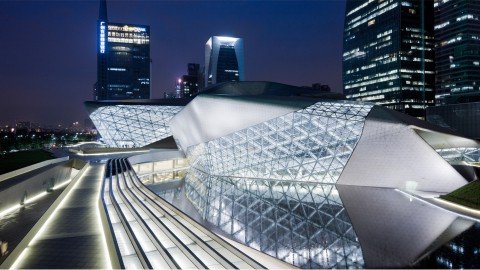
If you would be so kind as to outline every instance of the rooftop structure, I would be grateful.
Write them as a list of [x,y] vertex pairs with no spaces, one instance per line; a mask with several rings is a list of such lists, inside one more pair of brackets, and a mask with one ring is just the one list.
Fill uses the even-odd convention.
[[169,120],[177,113],[188,103],[189,99],[162,99],[160,100],[135,100],[113,101],[93,101],[85,102],[85,106],[89,112],[89,116],[106,144],[112,147],[142,147],[171,136],[168,124]]
[[[169,129],[169,120],[194,98],[192,97],[179,99],[124,100],[112,101],[86,101],[85,105],[94,124],[106,144],[112,147],[142,147],[171,136]],[[315,96],[333,99],[339,99],[343,97],[341,94],[333,93],[318,93],[314,90],[309,88],[289,86],[283,84],[267,82],[242,82],[240,88],[238,83],[234,82],[221,83],[206,89],[206,93],[214,93],[219,94],[230,92],[241,91],[246,95],[256,95],[260,93],[273,96]],[[201,121],[207,121],[208,117],[204,116]]]

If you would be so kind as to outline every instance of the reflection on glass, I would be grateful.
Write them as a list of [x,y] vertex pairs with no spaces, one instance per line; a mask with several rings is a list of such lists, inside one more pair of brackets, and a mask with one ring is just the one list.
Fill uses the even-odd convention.
[[[195,206],[205,220],[239,242],[302,268],[397,268],[428,265],[437,268],[447,267],[449,264],[427,264],[432,255],[437,260],[447,260],[445,256],[436,255],[443,248],[451,246],[456,237],[467,233],[477,226],[471,221],[417,199],[408,196],[394,189],[349,186],[328,184],[225,177],[209,177],[198,171],[190,170],[185,183],[186,196]],[[478,252],[480,248],[472,246],[469,250]],[[462,256],[457,256],[453,261],[460,261]],[[470,264],[479,267],[478,261]]]

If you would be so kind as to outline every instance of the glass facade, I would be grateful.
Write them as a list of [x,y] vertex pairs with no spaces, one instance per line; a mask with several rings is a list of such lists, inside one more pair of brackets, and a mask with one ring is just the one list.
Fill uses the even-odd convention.
[[244,72],[243,39],[231,37],[213,36],[207,41],[205,49],[205,66],[206,70],[205,75],[205,82],[207,86],[223,82],[234,81],[244,81]]
[[425,107],[434,105],[434,61],[433,20],[428,19],[433,17],[433,1],[415,0],[387,0],[383,1],[363,0],[348,0],[346,6],[343,57],[343,74],[344,92],[348,99],[374,102],[392,109],[417,117],[425,117]]
[[234,47],[227,45],[221,45],[219,51],[217,67],[217,82],[237,81],[239,80],[238,67],[238,63]]
[[199,92],[199,87],[198,76],[185,75],[184,74],[178,82],[177,87],[178,88],[179,92],[176,97],[182,98],[187,97],[191,97],[195,95]]
[[333,268],[363,267],[363,260],[360,247],[335,185],[361,135],[365,119],[373,105],[344,101],[336,102],[319,102],[304,109],[287,114],[210,141],[189,147],[186,151],[190,166],[186,179],[186,190],[187,196],[197,208],[204,218],[245,244],[297,266],[305,268]]
[[112,147],[141,147],[165,138],[171,136],[170,130],[168,124],[171,118],[183,108],[183,106],[159,106],[137,105],[116,105],[100,107],[91,113],[90,116],[95,126],[106,144]]
[[480,162],[480,148],[474,148],[462,147],[460,148],[454,148],[436,149],[437,153],[443,157],[444,159],[450,163],[466,162],[467,163],[473,165]]
[[[471,99],[470,95],[476,95],[476,101],[480,101],[480,2],[469,0],[435,0],[434,6],[435,12],[435,53],[436,75],[436,98],[437,104],[454,103],[460,103],[465,102]],[[448,100],[449,94],[463,96],[462,98],[458,97],[451,101]]]
[[94,100],[113,100],[136,99],[150,99],[150,31],[149,26],[107,22],[106,5],[105,1],[100,1],[100,14],[97,25],[98,29],[97,34],[98,39],[97,52],[97,81],[94,87]]
[[427,121],[433,124],[451,129],[469,138],[480,139],[480,118],[480,102],[474,102],[470,103],[449,104],[432,107],[427,108]]

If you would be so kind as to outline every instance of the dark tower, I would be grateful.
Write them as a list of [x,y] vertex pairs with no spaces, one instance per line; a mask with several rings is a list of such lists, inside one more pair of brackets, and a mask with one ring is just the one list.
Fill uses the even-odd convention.
[[150,28],[146,25],[142,25],[122,23],[116,23],[108,21],[107,15],[106,0],[100,0],[99,17],[97,21],[97,81],[94,87],[94,100],[101,100],[145,99],[150,99]]
[[435,54],[436,76],[436,97],[437,105],[442,104],[450,104],[474,102],[480,102],[480,1],[476,0],[455,0],[451,1],[435,1]]
[[415,117],[425,117],[425,107],[434,105],[434,85],[435,81],[433,25],[433,1],[427,0],[391,0],[387,1],[347,0],[345,21],[343,55],[343,75],[344,93],[348,99],[373,102]]

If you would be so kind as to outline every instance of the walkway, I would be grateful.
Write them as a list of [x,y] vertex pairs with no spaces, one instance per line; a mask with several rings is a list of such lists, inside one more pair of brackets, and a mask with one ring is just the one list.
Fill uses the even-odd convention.
[[104,165],[98,164],[93,164],[87,169],[82,177],[75,183],[73,188],[64,200],[65,200],[53,214],[51,220],[48,221],[29,245],[23,257],[16,266],[18,268],[26,268],[30,269],[34,268],[62,268],[66,269],[79,268],[104,268],[108,266],[104,256],[102,241],[101,229],[96,216],[97,212],[97,198],[104,171]]
[[266,268],[261,265],[213,233],[196,222],[145,187],[139,180],[127,159],[116,159],[107,161],[107,170],[102,197],[107,210],[109,220],[112,226],[115,240],[118,247],[122,268],[153,268],[157,269],[178,268],[197,268],[204,269],[235,268],[239,269],[252,268]]

